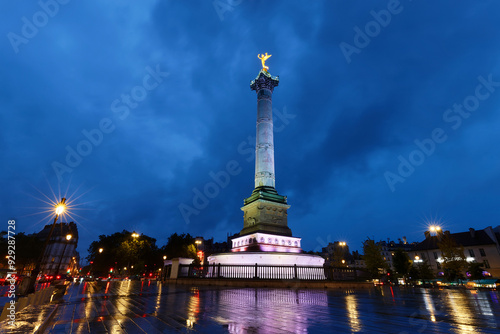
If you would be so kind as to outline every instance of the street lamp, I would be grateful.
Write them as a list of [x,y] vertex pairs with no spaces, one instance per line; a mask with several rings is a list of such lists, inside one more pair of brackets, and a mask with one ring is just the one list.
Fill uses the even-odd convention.
[[60,215],[63,214],[66,209],[66,198],[63,197],[59,203],[55,207],[55,218],[48,235],[46,239],[41,253],[34,269],[31,273],[30,280],[28,285],[25,290],[26,291],[20,292],[25,295],[35,292],[36,279],[40,271],[41,263],[43,259],[46,250],[49,242],[52,236],[53,231],[56,223]]
[[429,228],[430,232],[440,233],[438,232],[441,231],[441,227],[436,225],[431,225]]
[[58,266],[56,270],[56,275],[58,275],[59,274],[60,266],[62,262],[63,256],[64,258],[65,250],[66,248],[69,243],[70,239],[71,241],[72,236],[71,234],[67,234],[66,237],[67,242],[66,242],[64,247],[63,250]]
[[166,260],[167,258],[167,256],[165,254],[163,257],[163,260]]
[[138,238],[140,235],[134,231],[131,236],[134,238]]
[[99,248],[98,252],[99,250],[99,253],[101,253],[103,252],[103,248]]

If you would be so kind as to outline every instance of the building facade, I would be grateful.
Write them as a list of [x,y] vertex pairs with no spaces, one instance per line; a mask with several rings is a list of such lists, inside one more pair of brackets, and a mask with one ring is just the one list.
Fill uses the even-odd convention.
[[500,277],[500,225],[495,228],[489,227],[482,230],[477,230],[470,228],[468,232],[451,233],[448,231],[438,231],[435,235],[431,235],[430,231],[425,232],[425,240],[419,243],[415,246],[414,250],[409,252],[410,258],[415,262],[427,261],[438,277],[443,272],[442,267],[442,254],[439,245],[442,238],[447,234],[459,246],[463,246],[465,257],[468,263],[476,262],[482,264],[484,269],[484,274],[487,276]]
[[389,239],[386,241],[380,241],[375,244],[380,245],[381,253],[387,264],[390,269],[395,270],[393,262],[393,258],[397,250],[400,249],[407,253],[409,253],[413,250],[417,243],[413,242],[411,243],[407,242],[406,236],[402,240],[398,238],[398,242],[392,241]]
[[[78,230],[76,225],[73,221],[69,223],[59,223],[55,225],[53,232],[41,261],[41,275],[48,275],[67,274],[65,273],[74,274],[78,269],[79,254],[76,250],[78,242]],[[44,240],[48,237],[52,224],[44,226],[44,229],[37,234],[38,238]]]

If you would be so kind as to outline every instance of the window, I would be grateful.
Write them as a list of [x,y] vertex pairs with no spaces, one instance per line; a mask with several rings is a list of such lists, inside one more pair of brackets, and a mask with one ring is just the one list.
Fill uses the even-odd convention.
[[438,255],[437,252],[433,252],[434,259],[438,259]]
[[469,249],[469,253],[470,257],[475,257],[475,255],[473,249]]
[[483,248],[480,248],[479,251],[481,256],[484,257],[486,256],[485,252]]
[[491,268],[490,267],[488,260],[484,260],[483,263],[484,263],[484,267],[487,269]]

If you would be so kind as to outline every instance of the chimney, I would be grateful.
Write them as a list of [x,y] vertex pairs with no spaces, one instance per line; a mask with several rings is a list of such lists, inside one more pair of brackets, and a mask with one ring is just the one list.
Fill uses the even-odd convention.
[[[443,236],[443,230],[441,229],[439,229],[436,233],[439,239],[441,239]],[[444,231],[444,235],[448,235],[451,233],[448,231]]]
[[474,228],[469,228],[469,232],[470,232],[472,238],[475,238],[475,232],[476,232]]
[[430,231],[425,231],[424,234],[426,239],[430,238]]

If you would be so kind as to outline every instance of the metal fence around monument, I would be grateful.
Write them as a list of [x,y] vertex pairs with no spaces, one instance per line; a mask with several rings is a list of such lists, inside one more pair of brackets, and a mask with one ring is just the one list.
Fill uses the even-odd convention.
[[353,268],[324,266],[326,267],[300,266],[257,265],[229,265],[225,264],[201,265],[179,265],[179,269],[178,278],[225,279],[255,279],[288,280],[319,280],[342,281],[354,281],[358,279],[359,274],[357,270]]

